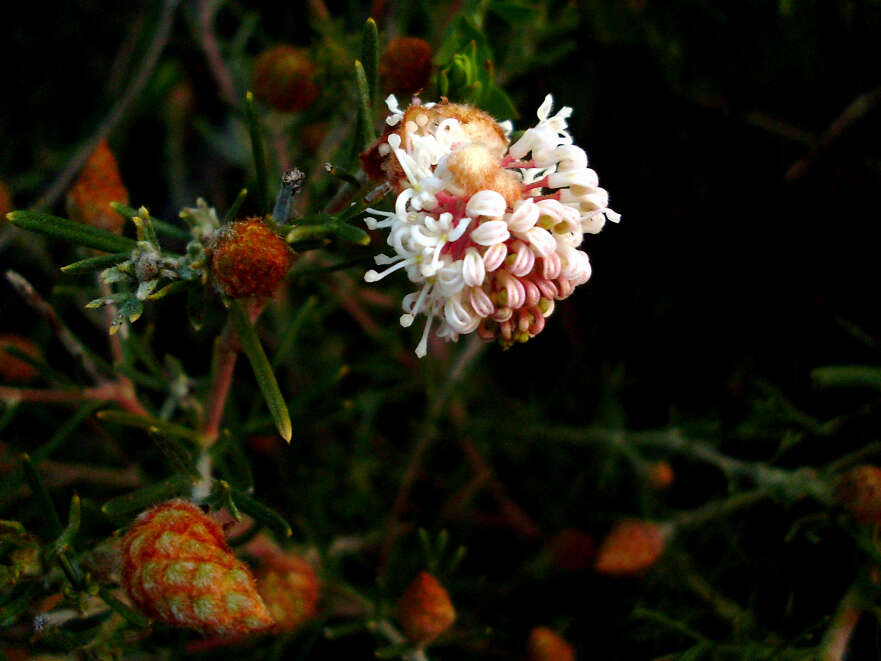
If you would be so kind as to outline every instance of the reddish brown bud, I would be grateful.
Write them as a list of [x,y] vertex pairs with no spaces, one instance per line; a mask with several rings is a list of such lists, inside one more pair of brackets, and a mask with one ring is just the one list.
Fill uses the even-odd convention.
[[68,214],[72,220],[120,234],[124,223],[124,218],[109,206],[109,202],[129,203],[129,195],[121,179],[115,157],[108,146],[106,140],[102,139],[85,164],[78,178],[67,194],[66,204]]
[[649,481],[654,488],[660,490],[664,490],[668,488],[673,484],[675,475],[670,463],[662,460],[654,463],[649,466],[648,473]]
[[870,465],[860,465],[849,470],[838,479],[836,486],[836,497],[847,512],[857,521],[865,523],[881,522],[881,468]]
[[246,565],[236,558],[226,543],[221,527],[194,504],[181,500],[172,500],[142,513],[122,541],[122,583],[126,592],[137,607],[149,616],[173,626],[191,628],[207,634],[225,636],[239,636],[264,631],[275,625],[258,593],[254,579]]
[[574,529],[564,529],[555,534],[548,542],[545,550],[549,555],[554,566],[564,571],[581,571],[591,566],[596,555],[596,545],[593,539],[582,531]]
[[528,661],[574,661],[576,657],[573,649],[570,645],[551,629],[546,627],[536,627],[531,630],[528,643]]
[[288,45],[279,45],[262,53],[257,59],[254,69],[254,91],[258,98],[279,111],[286,112],[295,112],[311,106],[318,96],[318,89],[312,80],[315,72],[315,67],[307,50]]
[[270,613],[277,623],[280,632],[294,631],[316,615],[320,587],[319,581],[313,568],[308,562],[293,554],[279,554],[268,559],[257,576],[258,589]]
[[6,220],[6,214],[13,210],[12,199],[12,194],[10,189],[6,183],[0,180],[0,227]]
[[211,247],[211,270],[216,284],[223,293],[233,298],[267,297],[272,295],[291,266],[292,254],[286,242],[258,217],[233,222],[217,231]]
[[654,565],[662,553],[670,531],[668,526],[641,520],[622,520],[613,527],[601,544],[595,564],[595,569],[598,573],[612,575],[625,575],[637,573]]
[[431,575],[423,571],[405,590],[399,602],[399,617],[402,628],[408,639],[417,643],[428,643],[445,631],[454,623],[456,612],[445,588]]
[[431,75],[432,67],[432,50],[430,45],[422,39],[411,37],[399,37],[390,41],[381,57],[380,64],[380,78],[382,87],[386,92],[396,94],[413,94],[417,93],[427,86]]
[[33,380],[39,373],[36,367],[11,353],[6,351],[7,348],[14,348],[20,352],[39,360],[42,355],[40,348],[33,342],[27,338],[11,334],[2,334],[0,338],[0,381],[23,383]]

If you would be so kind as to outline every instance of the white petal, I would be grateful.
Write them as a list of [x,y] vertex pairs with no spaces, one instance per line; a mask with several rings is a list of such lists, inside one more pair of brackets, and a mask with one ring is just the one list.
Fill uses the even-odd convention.
[[519,202],[513,212],[507,218],[509,229],[514,232],[525,232],[535,225],[538,220],[540,213],[539,207],[531,199],[527,199]]
[[471,217],[484,216],[492,218],[500,218],[504,215],[507,205],[504,197],[496,191],[492,190],[483,190],[474,194],[469,200],[466,207],[466,214]]
[[551,233],[544,229],[539,227],[532,227],[526,234],[526,238],[538,254],[545,257],[553,253],[557,245],[556,241]]
[[502,220],[491,220],[483,223],[471,232],[470,236],[473,241],[480,245],[489,246],[506,241],[510,236],[507,223]]
[[463,260],[463,275],[464,281],[467,286],[474,287],[482,284],[485,278],[486,271],[482,257],[478,251],[474,248],[469,248]]

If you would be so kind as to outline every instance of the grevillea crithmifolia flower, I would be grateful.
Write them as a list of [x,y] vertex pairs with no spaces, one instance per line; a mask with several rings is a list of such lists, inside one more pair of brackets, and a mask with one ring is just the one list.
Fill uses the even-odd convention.
[[574,144],[566,126],[572,108],[565,107],[551,116],[552,97],[548,95],[537,112],[538,124],[526,130],[514,144],[509,141],[510,123],[499,123],[483,111],[460,103],[415,103],[401,111],[393,95],[386,100],[390,112],[384,134],[361,156],[365,170],[372,178],[388,180],[397,193],[393,212],[368,209],[367,228],[389,230],[387,242],[395,254],[376,256],[375,261],[384,271],[368,270],[364,279],[372,283],[401,268],[418,289],[403,298],[402,326],[410,326],[419,313],[428,318],[415,353],[424,357],[433,322],[439,337],[454,341],[462,334],[476,332],[487,341],[498,341],[505,349],[540,333],[556,302],[570,296],[576,286],[589,280],[591,268],[587,254],[579,249],[585,233],[599,233],[607,220],[618,221],[621,217],[608,207],[608,193],[598,185],[597,173],[588,167],[585,151]]

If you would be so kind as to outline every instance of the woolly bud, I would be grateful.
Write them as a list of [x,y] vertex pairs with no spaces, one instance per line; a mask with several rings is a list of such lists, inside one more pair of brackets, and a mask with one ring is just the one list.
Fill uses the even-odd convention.
[[15,382],[21,383],[33,380],[38,374],[37,367],[5,350],[11,348],[36,359],[41,359],[42,352],[36,344],[27,338],[10,334],[2,334],[0,338],[0,381]]
[[286,242],[258,217],[235,222],[218,230],[212,242],[211,251],[211,270],[216,284],[223,293],[232,298],[261,297],[271,296],[289,269],[292,261],[292,254]]
[[871,523],[881,521],[881,468],[870,465],[860,465],[849,470],[840,477],[836,485],[836,497],[847,512],[856,520],[862,523]]
[[648,469],[648,475],[649,481],[654,488],[660,490],[664,490],[668,488],[673,484],[675,475],[672,466],[666,461],[662,460],[651,464]]
[[671,529],[667,526],[640,520],[622,520],[613,527],[601,544],[594,567],[598,573],[610,575],[624,575],[635,574],[654,565],[662,553]]
[[129,203],[129,195],[121,179],[116,160],[106,141],[102,139],[86,162],[78,178],[67,194],[66,205],[68,214],[72,220],[120,234],[124,223],[124,218],[109,206],[109,202]]
[[307,50],[288,45],[279,45],[262,53],[257,59],[254,69],[254,93],[262,100],[277,110],[290,113],[299,111],[311,106],[318,96],[318,89],[312,79],[315,72],[315,67]]
[[12,201],[12,194],[10,189],[6,183],[0,180],[0,226],[6,221],[6,214],[13,210]]
[[191,503],[179,499],[169,501],[142,513],[122,540],[122,585],[134,604],[146,614],[169,625],[195,629],[206,634],[222,636],[238,636],[265,631],[275,624],[258,593],[254,579],[245,564],[237,559],[227,544],[220,526],[200,509]]
[[447,592],[437,579],[423,571],[405,590],[399,602],[399,620],[407,638],[416,643],[429,643],[453,624],[456,616],[455,610]]
[[573,648],[549,627],[535,627],[530,632],[528,644],[528,661],[575,661],[575,654]]
[[409,37],[399,37],[390,41],[383,54],[380,61],[380,75],[383,89],[387,92],[404,95],[418,93],[428,84],[431,74],[432,64],[431,60],[432,54],[431,46],[425,41],[419,38]]
[[590,567],[596,555],[596,545],[593,539],[582,531],[574,529],[564,529],[555,534],[546,544],[545,551],[549,556],[555,567],[565,571],[581,571]]
[[314,570],[308,562],[293,554],[278,554],[269,559],[256,577],[258,590],[271,615],[275,620],[281,633],[287,633],[295,630],[315,616],[319,595],[319,582]]

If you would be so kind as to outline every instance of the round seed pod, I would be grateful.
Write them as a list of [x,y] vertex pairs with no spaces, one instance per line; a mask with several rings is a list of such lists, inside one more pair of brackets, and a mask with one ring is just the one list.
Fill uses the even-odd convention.
[[608,534],[601,544],[594,567],[598,573],[610,575],[625,575],[636,574],[653,566],[662,554],[670,530],[669,526],[641,520],[627,519],[617,523]]
[[265,631],[273,627],[275,623],[258,593],[255,581],[246,565],[235,556],[227,544],[220,526],[193,503],[176,499],[157,506],[141,514],[122,541],[122,585],[134,604],[147,615],[172,626],[191,628],[206,634],[221,636],[241,636]]
[[835,488],[836,497],[838,501],[854,520],[863,523],[881,522],[881,468],[871,465],[859,465],[849,470],[838,478]]
[[424,571],[405,589],[399,602],[399,620],[405,634],[410,641],[417,643],[429,643],[451,626],[456,619],[456,612],[446,590],[435,577]]
[[264,52],[258,57],[254,67],[254,92],[257,97],[275,109],[282,112],[291,113],[305,109],[312,105],[318,96],[318,89],[313,81],[315,66],[307,50],[288,45],[279,45]]
[[312,566],[302,558],[293,554],[279,554],[268,559],[257,575],[258,590],[273,618],[277,623],[279,632],[285,633],[296,630],[314,617],[317,611],[320,589],[319,581]]
[[273,294],[290,267],[293,257],[289,247],[262,219],[254,217],[232,223],[216,232],[210,248],[210,262],[212,275],[219,290],[231,298],[267,297]]
[[567,642],[551,629],[547,627],[534,627],[530,633],[528,643],[528,661],[575,661],[575,654],[573,648]]
[[417,93],[428,85],[432,70],[432,50],[430,45],[423,39],[411,37],[398,37],[389,42],[380,59],[380,79],[382,88],[388,93],[405,95]]
[[109,206],[110,202],[129,203],[129,194],[121,179],[116,160],[106,141],[102,139],[85,164],[79,176],[67,194],[66,201],[67,212],[71,220],[121,234],[125,219]]

